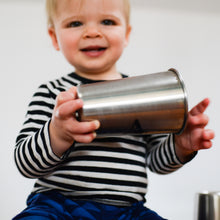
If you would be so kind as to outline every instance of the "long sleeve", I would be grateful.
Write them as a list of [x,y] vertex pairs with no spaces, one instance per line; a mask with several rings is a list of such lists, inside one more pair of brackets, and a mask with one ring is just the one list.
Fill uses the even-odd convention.
[[183,165],[178,158],[175,151],[175,147],[173,134],[169,134],[169,135],[165,134],[163,135],[159,134],[161,135],[151,135],[146,138],[148,149],[146,161],[147,161],[147,167],[153,172],[161,174],[167,174],[172,172],[178,169],[183,166]]
[[53,152],[50,145],[49,130],[49,125],[53,110],[55,102],[56,94],[51,92],[46,85],[41,85],[38,89],[32,98],[31,102],[30,102],[23,126],[16,140],[16,145],[14,155],[16,164],[20,172],[26,177],[33,178],[37,178],[46,175],[52,171],[54,167],[60,163],[61,159],[56,156]]

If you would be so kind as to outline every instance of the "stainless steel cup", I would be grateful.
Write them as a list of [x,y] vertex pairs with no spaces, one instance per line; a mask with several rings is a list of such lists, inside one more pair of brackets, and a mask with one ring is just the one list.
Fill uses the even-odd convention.
[[196,196],[196,207],[195,216],[195,220],[220,220],[220,192],[201,192],[203,193],[198,193]]
[[186,121],[188,109],[187,98],[184,84],[179,73],[175,69],[170,69],[169,71],[132,77],[115,80],[82,85],[77,86],[78,93],[78,97],[83,100],[84,104],[82,109],[78,113],[78,117],[80,121],[84,121],[99,120],[101,124],[100,128],[97,132],[98,135],[111,136],[109,135],[132,134],[172,133],[180,133],[183,129]]

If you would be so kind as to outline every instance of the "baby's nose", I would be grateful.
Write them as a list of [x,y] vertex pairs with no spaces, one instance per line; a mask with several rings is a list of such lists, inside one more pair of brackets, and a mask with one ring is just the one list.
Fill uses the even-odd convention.
[[97,38],[102,36],[101,32],[97,25],[89,25],[85,27],[85,32],[84,30],[83,38]]

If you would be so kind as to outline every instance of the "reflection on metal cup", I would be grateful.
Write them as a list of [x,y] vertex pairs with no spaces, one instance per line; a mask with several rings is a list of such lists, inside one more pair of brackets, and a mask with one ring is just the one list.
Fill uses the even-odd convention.
[[103,135],[105,136],[125,134],[142,134],[165,133],[181,133],[185,125],[188,111],[188,106],[187,97],[183,81],[179,73],[175,69],[170,69],[169,71],[132,77],[83,85],[79,85],[77,88],[78,92],[78,97],[83,100],[84,106],[78,113],[78,117],[79,121],[83,121],[100,120],[101,125],[97,132],[99,136]]
[[220,192],[201,192],[203,193],[198,193],[196,196],[196,207],[195,216],[195,220],[220,220]]

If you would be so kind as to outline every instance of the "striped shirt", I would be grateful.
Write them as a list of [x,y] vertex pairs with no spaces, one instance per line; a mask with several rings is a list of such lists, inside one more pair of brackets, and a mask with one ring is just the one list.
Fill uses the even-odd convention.
[[128,206],[135,202],[141,201],[145,201],[145,196],[148,184],[147,173],[147,167],[153,172],[161,174],[165,174],[173,172],[182,166],[175,153],[173,135],[171,134],[144,135],[140,136],[126,135],[115,137],[98,137],[90,144],[75,143],[62,158],[56,156],[53,152],[50,144],[49,125],[57,96],[60,92],[65,91],[72,87],[80,84],[93,83],[94,81],[81,77],[74,73],[71,73],[60,78],[41,85],[33,96],[28,108],[23,126],[16,140],[15,154],[15,161],[19,170],[25,177],[37,179],[32,192],[37,193],[52,190],[56,190],[71,199],[78,199],[91,200],[107,204],[112,204],[122,206]]

